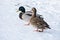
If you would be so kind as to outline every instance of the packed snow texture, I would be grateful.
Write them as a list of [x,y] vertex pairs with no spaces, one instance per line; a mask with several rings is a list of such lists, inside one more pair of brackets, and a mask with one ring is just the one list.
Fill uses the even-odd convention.
[[[0,0],[0,40],[60,40],[60,18],[59,20],[60,16],[60,0]],[[47,29],[43,31],[45,32],[33,32],[34,29],[31,25],[27,26],[23,25],[27,23],[26,22],[20,19],[18,15],[19,15],[16,11],[20,6],[24,6],[26,9],[26,11],[31,10],[32,7],[35,7],[37,9],[37,13],[41,15],[43,15],[44,19],[49,25],[51,28],[52,29],[48,29],[47,31]]]

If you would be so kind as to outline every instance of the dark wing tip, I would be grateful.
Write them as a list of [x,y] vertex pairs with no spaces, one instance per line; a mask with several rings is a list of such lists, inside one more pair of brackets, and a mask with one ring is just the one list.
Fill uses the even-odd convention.
[[25,15],[32,16],[32,14],[31,14],[27,14]]
[[45,26],[50,29],[52,29],[48,26]]

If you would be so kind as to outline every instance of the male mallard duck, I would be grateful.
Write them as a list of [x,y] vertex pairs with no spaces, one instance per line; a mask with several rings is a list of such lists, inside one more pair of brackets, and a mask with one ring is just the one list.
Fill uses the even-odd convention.
[[[43,32],[44,29],[49,28],[50,29],[49,25],[42,19],[37,17],[36,16],[36,8],[32,8],[32,14],[29,24],[30,24],[37,28],[36,31],[41,32]],[[41,29],[43,30],[40,30]]]
[[[19,18],[23,20],[27,20],[26,21],[30,20],[31,16],[32,16],[32,12],[30,11],[25,11],[25,9],[22,5],[21,7],[19,7],[18,11],[22,11],[19,13]],[[40,17],[42,15],[36,14],[37,17],[42,19],[44,18]]]

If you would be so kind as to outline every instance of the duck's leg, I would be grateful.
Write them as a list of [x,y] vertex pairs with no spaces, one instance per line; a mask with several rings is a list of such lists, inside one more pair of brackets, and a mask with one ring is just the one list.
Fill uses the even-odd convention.
[[40,32],[43,32],[45,27],[42,25],[42,27],[41,31],[39,29],[39,33]]
[[28,24],[24,24],[26,25],[30,25],[30,21],[32,20],[29,20]]
[[33,31],[42,32],[43,32],[43,28],[42,30],[39,29],[37,29]]
[[38,31],[38,28],[33,31],[35,31],[39,32]]
[[43,32],[41,30],[37,28],[38,29],[36,29],[33,31],[39,32]]
[[44,29],[42,27],[42,33]]
[[43,29],[39,30],[39,32],[43,32],[44,29],[42,28]]
[[30,25],[30,22],[28,24],[24,24],[27,25],[25,26]]

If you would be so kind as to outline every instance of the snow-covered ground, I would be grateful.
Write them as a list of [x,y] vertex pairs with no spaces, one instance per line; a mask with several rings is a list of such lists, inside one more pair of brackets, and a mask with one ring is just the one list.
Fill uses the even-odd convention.
[[[0,40],[60,40],[60,18],[59,20],[60,16],[60,0],[0,0]],[[31,10],[32,7],[35,7],[37,9],[37,13],[43,15],[45,21],[50,25],[51,29],[46,30],[43,32],[33,32],[34,28],[31,26],[27,26],[23,25],[26,23],[24,21],[19,19],[17,12],[16,14],[16,9],[19,9],[17,8],[21,6],[24,6],[26,8],[26,12],[27,10]]]

